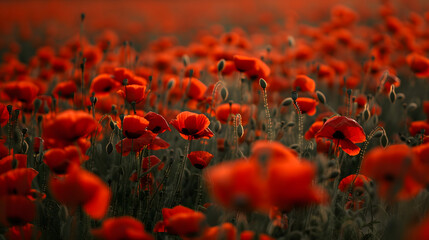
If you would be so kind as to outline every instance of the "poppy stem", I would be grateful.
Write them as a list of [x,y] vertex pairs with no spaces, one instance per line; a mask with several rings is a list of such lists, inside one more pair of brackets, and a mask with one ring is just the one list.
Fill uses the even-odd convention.
[[267,132],[268,138],[268,140],[273,140],[273,135],[272,122],[270,113],[268,103],[267,96],[267,92],[265,87],[263,90],[263,98],[264,102],[265,114],[268,124]]
[[198,177],[197,182],[197,187],[198,187],[197,191],[197,195],[195,204],[194,209],[197,210],[199,205],[200,205],[202,197],[202,187],[203,189],[202,183],[203,183],[202,179],[201,174],[198,174],[197,179]]
[[298,141],[300,152],[301,154],[303,151],[303,117],[300,109],[296,101],[295,100],[293,101],[298,117]]
[[179,172],[178,181],[176,186],[176,190],[173,198],[171,198],[176,200],[174,201],[171,202],[176,204],[174,205],[180,204],[181,200],[181,193],[180,195],[182,188],[182,183],[184,172],[185,171],[187,155],[189,154],[192,142],[192,139],[189,139],[188,144],[186,147],[184,156],[183,157],[180,168]]

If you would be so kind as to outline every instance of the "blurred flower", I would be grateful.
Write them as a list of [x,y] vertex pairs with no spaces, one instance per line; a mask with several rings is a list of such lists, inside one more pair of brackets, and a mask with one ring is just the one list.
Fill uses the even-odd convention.
[[146,232],[143,224],[135,218],[127,216],[121,216],[123,217],[118,217],[106,219],[103,223],[100,229],[92,229],[92,233],[96,239],[113,240],[119,240],[123,239],[134,240],[150,240],[155,239],[151,235]]
[[214,156],[210,153],[205,151],[194,151],[190,153],[187,156],[193,166],[199,169],[203,169],[204,168],[209,164],[211,160]]

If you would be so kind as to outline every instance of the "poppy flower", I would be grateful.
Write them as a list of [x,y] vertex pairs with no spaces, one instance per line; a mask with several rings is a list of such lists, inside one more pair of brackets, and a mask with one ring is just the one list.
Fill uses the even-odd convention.
[[36,240],[40,239],[41,235],[41,232],[32,224],[28,223],[28,224],[21,226],[16,226],[10,227],[6,233],[5,234],[6,239],[11,240],[33,239]]
[[[57,141],[61,141],[69,143],[73,143],[79,139],[87,136],[96,130],[97,126],[97,122],[96,122],[91,115],[83,111],[67,110],[55,115],[51,115],[44,118],[43,123],[43,133],[42,137],[45,139],[53,139]],[[61,129],[61,131],[58,130]]]
[[138,138],[146,132],[146,128],[149,124],[149,121],[143,117],[136,115],[128,115],[124,117],[123,122],[122,131],[124,136],[128,138],[133,139]]
[[199,169],[203,169],[204,168],[209,164],[211,160],[214,156],[210,153],[205,151],[194,151],[187,155],[187,156],[193,166]]
[[7,109],[7,106],[3,104],[0,103],[0,126],[3,127],[8,123],[9,119],[9,113]]
[[248,230],[241,232],[240,236],[240,240],[256,240],[274,240],[274,238],[272,238],[265,234],[262,234],[256,235],[255,232]]
[[310,127],[307,131],[304,136],[306,140],[310,140],[315,137],[316,133],[321,129],[324,123],[323,121],[315,121]]
[[24,196],[31,195],[31,186],[33,179],[37,176],[38,172],[31,168],[19,168],[10,170],[5,173],[0,174],[0,197],[8,194],[13,195],[19,195]]
[[228,123],[232,124],[233,122],[233,115],[241,114],[241,120],[243,125],[247,124],[251,116],[251,110],[249,106],[247,105],[242,105],[235,103],[231,104],[227,103],[217,106],[216,109],[215,114],[217,119],[222,123],[224,123],[224,124],[228,122],[228,118],[230,118],[230,122]]
[[114,74],[113,72],[114,80],[115,80],[119,83],[122,84],[125,79],[129,80],[134,77],[134,73],[130,70],[126,68],[120,67],[114,69]]
[[109,74],[101,74],[96,77],[93,80],[90,87],[90,93],[101,94],[108,94],[112,91],[120,87],[121,83],[112,78]]
[[205,215],[200,212],[195,211],[191,209],[179,205],[171,209],[167,208],[162,209],[163,220],[163,224],[165,227],[166,232],[177,235],[187,237],[193,237],[201,235],[204,231],[206,227],[206,220]]
[[25,196],[15,195],[5,195],[0,197],[0,224],[7,226],[21,226],[25,225],[30,222],[35,218],[36,212],[36,207],[34,203]]
[[130,103],[134,102],[137,104],[141,102],[145,99],[147,94],[145,85],[140,85],[130,84],[126,86],[125,86],[123,91],[122,89],[117,91],[117,93],[127,101]]
[[413,165],[413,169],[415,178],[421,183],[425,185],[429,183],[429,176],[427,173],[429,170],[429,143],[426,143],[419,145],[412,148],[412,150],[415,156],[415,161]]
[[331,139],[335,143],[337,147],[341,147],[343,151],[352,156],[359,154],[360,148],[354,144],[366,141],[366,136],[364,132],[362,127],[354,120],[350,118],[342,116],[335,116],[335,117],[328,119],[324,124],[320,130],[315,136],[317,138],[321,137]]
[[16,82],[11,82],[4,85],[3,91],[10,100],[17,100],[28,104],[32,103],[34,99],[35,99],[39,92],[39,88],[35,83],[28,81],[14,81]]
[[53,195],[59,202],[72,208],[82,206],[84,211],[91,217],[94,219],[102,219],[107,212],[109,206],[111,194],[109,187],[97,176],[92,173],[82,169],[78,166],[73,164],[74,165],[70,166],[66,175],[59,177],[51,177],[49,183],[50,188]]
[[259,140],[254,143],[251,149],[252,154],[251,155],[251,159],[254,159],[260,162],[262,161],[267,163],[276,162],[283,162],[298,161],[298,156],[297,152],[285,146],[281,142],[263,140]]
[[211,138],[214,134],[208,127],[210,123],[209,119],[203,114],[199,114],[191,112],[185,111],[178,114],[175,119],[169,123],[174,126],[179,132],[182,137],[187,140],[198,139],[203,138],[207,139]]
[[250,210],[264,208],[266,203],[265,194],[261,194],[264,192],[264,181],[261,172],[261,166],[257,161],[239,160],[232,162],[224,162],[206,169],[204,176],[211,194],[217,202],[226,208],[244,210]]
[[241,72],[245,72],[251,79],[267,78],[270,74],[270,68],[261,60],[257,58],[244,56],[240,55],[234,55],[233,59],[236,69]]
[[353,185],[353,189],[360,187],[362,188],[371,181],[371,179],[364,175],[360,174],[356,175],[357,174],[352,174],[342,179],[339,184],[338,189],[343,192],[348,192]]
[[73,81],[65,81],[67,82],[62,82],[57,84],[53,91],[54,96],[58,97],[67,98],[73,98],[75,93],[76,93],[77,89],[76,83]]
[[54,72],[59,74],[66,73],[72,66],[71,62],[67,59],[61,58],[54,58],[51,63],[51,67]]
[[406,61],[407,63],[411,69],[416,75],[418,77],[425,77],[429,76],[429,59],[417,53],[412,53],[408,55],[407,54]]
[[148,146],[148,149],[153,150],[157,150],[169,148],[170,144],[164,140],[159,137],[160,136],[155,136],[155,137],[152,141]]
[[368,152],[365,156],[362,163],[361,173],[373,179],[377,183],[378,193],[380,197],[389,201],[396,200],[404,200],[412,198],[418,194],[424,186],[415,180],[414,172],[412,170],[414,159],[411,148],[404,144],[398,144],[396,145],[391,145],[385,149],[381,147],[378,147]]
[[71,163],[75,163],[79,165],[86,159],[80,151],[82,151],[78,147],[71,145],[64,148],[52,148],[45,152],[44,156],[44,160],[45,164],[49,167],[51,171],[57,174],[65,174],[68,168]]
[[316,111],[316,107],[318,104],[318,102],[314,99],[312,98],[300,97],[296,99],[297,106],[298,105],[301,112],[302,113],[311,116],[315,115]]
[[216,240],[220,239],[229,240],[235,240],[237,231],[234,225],[230,223],[226,222],[219,226],[216,226],[208,228],[206,230],[200,239],[203,240],[203,239],[208,240]]
[[[320,188],[314,185],[313,182],[316,172],[315,168],[311,163],[303,161],[290,161],[288,162],[280,161],[272,162],[268,165],[267,174],[267,186],[266,190],[268,194],[271,205],[279,208],[279,210],[288,211],[295,207],[303,207],[309,205],[323,203],[327,201],[327,194]],[[283,190],[287,188],[287,192]]]
[[299,86],[300,91],[305,92],[314,92],[316,86],[314,80],[305,75],[298,75],[293,83],[293,89],[296,90]]
[[92,234],[96,239],[113,240],[127,239],[134,240],[150,240],[155,239],[151,235],[146,232],[143,223],[132,217],[126,216],[121,216],[123,217],[118,217],[106,219],[102,224],[101,228],[92,230]]
[[153,112],[149,112],[143,117],[149,121],[149,125],[148,125],[147,129],[156,134],[160,134],[166,131],[166,130],[171,131],[170,127],[169,127],[168,123],[162,115]]
[[425,121],[414,121],[410,124],[409,131],[411,136],[414,136],[419,133],[423,130],[424,130],[426,135],[429,134],[429,122]]
[[190,77],[186,77],[185,79],[184,77],[182,84],[179,84],[178,79],[174,78],[173,78],[175,82],[174,88],[172,90],[171,89],[169,94],[175,96],[183,96],[183,94],[187,94],[185,95],[191,99],[198,100],[202,100],[207,89],[207,86],[202,82],[196,78],[194,77],[188,78]]
[[12,154],[5,157],[0,160],[0,174],[1,174],[13,169],[12,167],[13,165],[13,161],[16,160],[17,162],[15,169],[16,168],[26,168],[27,166],[27,155],[25,154]]
[[144,147],[154,143],[154,140],[156,136],[155,134],[149,131],[144,131],[141,135],[140,137],[134,139],[126,138],[117,143],[115,147],[118,153],[122,153],[123,157],[124,156],[128,155],[130,151],[136,152],[136,153],[141,151]]
[[84,48],[83,55],[82,57],[86,59],[85,66],[85,67],[90,68],[98,64],[102,59],[103,54],[101,50],[101,49],[96,46],[94,46],[86,45]]

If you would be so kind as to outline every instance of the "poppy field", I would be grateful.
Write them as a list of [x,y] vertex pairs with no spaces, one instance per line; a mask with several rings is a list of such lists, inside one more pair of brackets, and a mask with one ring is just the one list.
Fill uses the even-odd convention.
[[227,0],[211,1],[184,0],[180,1],[49,1],[1,1],[0,7],[0,239],[65,239],[145,240],[166,239],[207,240],[307,240],[330,239],[359,240],[427,240],[429,236],[429,4],[426,0],[268,1]]

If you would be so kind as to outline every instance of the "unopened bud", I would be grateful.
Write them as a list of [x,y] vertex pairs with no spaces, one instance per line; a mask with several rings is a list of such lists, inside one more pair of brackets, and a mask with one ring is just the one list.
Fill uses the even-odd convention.
[[389,98],[392,104],[393,103],[394,103],[396,99],[396,97],[395,86],[392,84],[390,89]]
[[261,88],[265,90],[267,86],[267,82],[262,78],[260,78],[259,83],[261,87]]
[[127,86],[128,84],[128,79],[123,79],[123,84],[122,82],[123,86]]
[[226,100],[228,97],[228,92],[227,87],[226,89],[225,87],[221,89],[220,93],[223,101],[227,101]]
[[387,136],[384,134],[383,134],[380,139],[380,143],[382,147],[383,146],[385,148],[386,148],[389,142]]
[[110,141],[106,146],[106,151],[109,155],[113,150],[113,145]]
[[326,98],[324,94],[320,91],[316,91],[316,94],[320,103],[325,104],[326,102]]
[[242,125],[240,123],[237,127],[237,135],[240,139],[244,134],[244,129]]
[[174,79],[170,79],[172,80],[169,80],[167,86],[167,90],[169,90],[173,88],[175,84],[175,80]]
[[407,110],[411,112],[417,109],[417,104],[415,103],[410,103],[409,105],[408,103]]
[[281,103],[281,105],[286,106],[288,106],[292,104],[293,102],[292,98],[288,97],[289,98],[285,98]]
[[297,91],[292,91],[292,92],[291,96],[294,102],[295,102],[298,97],[298,95]]
[[218,62],[217,67],[218,72],[222,72],[224,70],[225,66],[225,61],[226,60],[222,59]]

